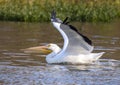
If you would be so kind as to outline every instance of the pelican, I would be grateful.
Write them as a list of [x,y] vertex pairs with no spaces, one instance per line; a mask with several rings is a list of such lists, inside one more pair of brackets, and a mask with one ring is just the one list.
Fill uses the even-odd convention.
[[[56,12],[54,11],[52,11],[51,16],[51,21],[55,29],[56,28],[62,36],[64,40],[64,44],[62,50],[58,45],[51,43],[50,44],[40,47],[42,46],[36,47],[34,47],[28,48],[33,50],[36,49],[40,49],[45,51],[43,52],[49,52],[49,53],[46,57],[46,62],[51,64],[54,63],[63,63],[80,64],[87,64],[92,63],[98,60],[105,52],[96,53],[92,53],[92,52],[94,48],[92,45],[92,43],[90,39],[89,39],[85,36],[79,32],[78,31],[74,26],[70,25],[69,25],[67,21],[68,17],[63,21],[58,18],[56,18]],[[50,50],[52,51],[50,54]]]

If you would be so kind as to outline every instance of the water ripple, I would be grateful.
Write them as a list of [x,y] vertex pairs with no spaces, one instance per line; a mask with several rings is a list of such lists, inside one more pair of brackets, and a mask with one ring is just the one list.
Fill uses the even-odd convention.
[[30,66],[26,67],[20,66],[8,66],[0,65],[0,73],[1,71],[0,78],[0,82],[2,82],[6,85],[41,85],[76,85],[111,85],[119,85],[120,81],[120,61],[111,59],[100,59],[96,64],[90,65],[52,65],[46,64],[46,66]]

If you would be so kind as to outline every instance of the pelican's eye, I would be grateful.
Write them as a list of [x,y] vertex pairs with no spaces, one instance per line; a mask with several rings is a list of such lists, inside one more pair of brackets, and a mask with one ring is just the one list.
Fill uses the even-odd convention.
[[50,45],[49,43],[48,47],[52,46]]

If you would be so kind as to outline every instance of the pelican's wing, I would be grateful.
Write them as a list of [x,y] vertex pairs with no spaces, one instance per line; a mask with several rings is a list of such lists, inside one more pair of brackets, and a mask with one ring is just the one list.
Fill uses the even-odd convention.
[[91,40],[90,40],[85,36],[79,33],[77,29],[71,25],[61,24],[60,28],[63,30],[68,38],[69,44],[68,42],[68,46],[67,46],[65,51],[73,54],[73,53],[77,54],[84,53],[91,53],[89,52],[93,51],[93,46],[90,44],[92,43]]
[[[67,41],[65,39],[68,39],[67,42],[68,40],[68,44],[66,46],[64,42],[64,44],[63,48],[64,47],[65,48],[64,52],[66,53],[77,54],[75,55],[82,53],[89,53],[93,50],[93,46],[91,44],[91,40],[90,40],[85,36],[79,33],[77,29],[71,25],[68,25],[67,19],[69,18],[67,18],[62,22],[60,19],[56,18],[56,14],[54,10],[53,10],[51,14],[51,21],[54,23],[52,24],[56,23],[60,23],[60,28],[64,33],[63,37],[64,39],[65,40],[63,41]],[[58,29],[59,29],[59,26],[53,26],[56,27]],[[65,34],[67,37],[68,38],[65,38],[64,37]],[[63,34],[63,33],[60,32],[60,30],[58,30],[61,34]]]

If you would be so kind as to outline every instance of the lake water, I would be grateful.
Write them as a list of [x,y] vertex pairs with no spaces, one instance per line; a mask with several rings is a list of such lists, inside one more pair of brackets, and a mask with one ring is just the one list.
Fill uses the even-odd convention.
[[35,46],[44,45],[50,43],[57,43],[61,48],[63,44],[63,40],[61,36],[58,32],[58,31],[54,29],[51,23],[36,23],[4,22],[0,22],[0,85],[119,85],[120,83],[120,21],[115,21],[111,23],[97,23],[99,24],[86,23],[82,24],[78,22],[70,23],[73,25],[78,28],[81,33],[87,36],[93,41],[93,45],[95,46],[94,52],[106,52],[95,64],[89,65],[62,65],[53,64],[51,65],[46,63],[45,58],[46,54],[34,53],[24,53],[22,49]]

